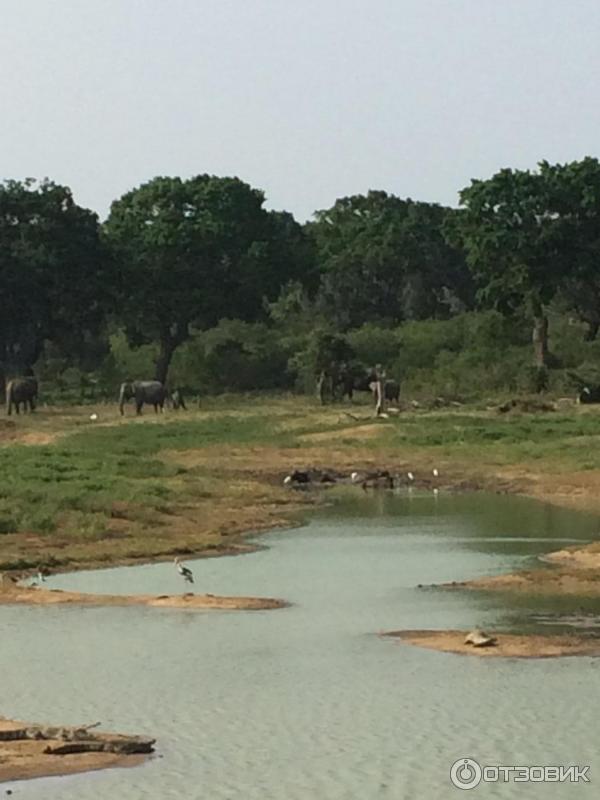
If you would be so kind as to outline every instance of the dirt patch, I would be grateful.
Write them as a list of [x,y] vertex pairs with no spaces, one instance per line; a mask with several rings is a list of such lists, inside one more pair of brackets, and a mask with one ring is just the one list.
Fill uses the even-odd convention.
[[497,643],[493,646],[475,647],[465,643],[466,631],[450,630],[402,630],[380,634],[383,636],[397,638],[409,644],[439,651],[486,658],[502,657],[523,658],[542,658],[568,656],[600,656],[600,638],[585,637],[573,635],[528,635],[494,634]]
[[18,439],[19,443],[27,445],[46,445],[51,444],[59,438],[59,433],[41,432],[25,432],[20,435]]
[[318,432],[302,435],[298,437],[300,441],[307,442],[316,442],[332,440],[352,440],[356,441],[372,439],[385,434],[387,430],[393,430],[395,427],[387,423],[373,423],[352,427],[347,427],[342,429]]
[[3,582],[0,588],[0,604],[11,605],[60,605],[97,606],[138,606],[142,605],[150,607],[207,610],[260,610],[284,608],[289,604],[285,601],[273,598],[249,597],[231,597],[189,593],[181,595],[99,595],[38,588],[21,587],[10,582]]
[[442,584],[440,588],[449,589],[465,589],[469,590],[522,592],[530,594],[549,596],[565,595],[592,598],[600,598],[600,569],[586,568],[580,566],[570,567],[559,567],[549,566],[535,570],[528,570],[496,576],[478,578],[463,582],[453,582],[449,584]]

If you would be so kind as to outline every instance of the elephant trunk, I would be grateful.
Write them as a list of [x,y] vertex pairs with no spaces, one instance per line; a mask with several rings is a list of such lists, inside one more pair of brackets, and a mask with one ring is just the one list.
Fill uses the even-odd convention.
[[125,403],[129,396],[127,384],[122,384],[120,389],[119,398],[119,410],[121,415],[124,415],[124,407]]

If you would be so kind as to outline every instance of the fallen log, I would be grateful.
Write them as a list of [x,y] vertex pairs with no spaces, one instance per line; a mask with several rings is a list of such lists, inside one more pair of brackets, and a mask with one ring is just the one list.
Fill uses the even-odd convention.
[[121,755],[146,754],[153,752],[155,739],[141,736],[130,736],[132,737],[105,738],[95,737],[86,741],[69,741],[48,745],[43,752],[49,755],[65,755],[95,752],[115,753]]

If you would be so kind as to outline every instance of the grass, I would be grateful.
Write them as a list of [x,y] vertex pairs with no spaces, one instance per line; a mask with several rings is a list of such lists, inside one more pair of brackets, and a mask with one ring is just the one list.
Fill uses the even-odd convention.
[[290,468],[304,463],[346,469],[350,465],[446,463],[462,474],[476,475],[515,465],[545,475],[600,470],[600,452],[593,445],[600,432],[600,416],[594,408],[573,407],[559,413],[501,415],[475,407],[430,412],[412,411],[384,420],[374,420],[370,407],[318,406],[306,398],[232,398],[212,400],[187,414],[120,418],[113,406],[99,407],[99,423],[89,422],[90,407],[47,409],[0,425],[0,569],[24,569],[42,564],[65,566],[118,562],[229,546],[243,531],[285,522],[307,500],[282,489],[281,476]]

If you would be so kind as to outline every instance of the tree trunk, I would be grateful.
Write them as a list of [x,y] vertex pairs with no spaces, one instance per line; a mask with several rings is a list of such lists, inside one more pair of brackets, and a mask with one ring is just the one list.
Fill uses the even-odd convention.
[[178,344],[173,337],[169,335],[161,338],[159,353],[155,365],[155,380],[160,381],[164,386],[166,384],[169,369],[172,358]]
[[547,366],[548,350],[548,320],[541,310],[534,317],[533,335],[532,337],[534,352],[534,363],[537,368],[542,369]]
[[586,341],[595,341],[597,337],[598,333],[600,329],[600,320],[587,320],[588,324],[588,328],[585,334],[584,339]]

